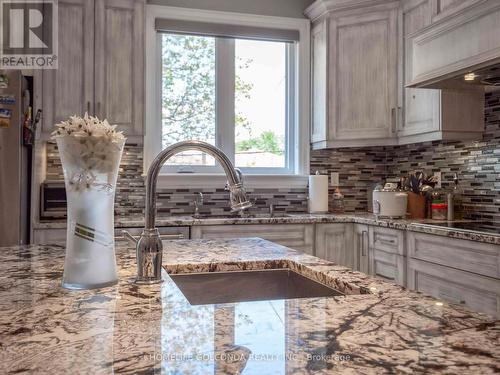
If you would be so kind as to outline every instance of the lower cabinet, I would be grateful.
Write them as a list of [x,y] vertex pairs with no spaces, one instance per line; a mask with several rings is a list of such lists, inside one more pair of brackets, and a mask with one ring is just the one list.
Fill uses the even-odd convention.
[[355,269],[355,259],[352,246],[353,228],[353,224],[349,223],[336,223],[334,224],[317,224],[316,227],[315,255],[320,258],[321,258]]
[[[38,245],[58,245],[65,246],[66,242],[66,228],[59,228],[55,229],[34,229],[32,243]],[[162,240],[179,239],[189,239],[189,227],[159,227],[158,229]],[[128,243],[128,241],[122,234],[122,230],[127,230],[129,233],[138,238],[144,228],[132,227],[134,228],[115,228],[115,243],[119,245],[121,244]]]
[[[179,239],[189,239],[190,231],[188,226],[182,227],[173,226],[171,227],[158,227],[159,234],[162,241],[174,240]],[[118,245],[126,245],[131,246],[130,241],[122,234],[124,229],[136,238],[139,238],[144,228],[134,227],[129,228],[115,228],[115,243]]]
[[369,226],[369,252],[368,256],[369,262],[369,274],[394,282],[402,286],[406,286],[406,261],[405,252],[404,231],[393,229],[374,226]]
[[250,224],[238,224],[236,225],[207,225],[193,226],[191,229],[191,239],[224,239],[254,237],[258,237],[298,250],[314,256],[314,224],[274,224],[270,225]]
[[496,245],[413,232],[407,232],[408,262],[408,288],[456,304],[462,304],[474,310],[486,313],[492,316],[500,317],[500,246]]
[[64,246],[66,243],[66,228],[58,228],[56,229],[33,229],[33,237],[31,243],[37,245],[59,245]]
[[455,304],[462,304],[474,310],[482,312],[500,318],[500,280],[455,269],[416,259],[410,258],[408,264],[408,288],[443,300]]

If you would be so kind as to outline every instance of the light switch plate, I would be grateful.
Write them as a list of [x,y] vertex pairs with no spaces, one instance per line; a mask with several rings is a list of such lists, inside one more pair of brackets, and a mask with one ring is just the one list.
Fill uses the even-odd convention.
[[339,173],[337,172],[331,172],[331,186],[338,187],[339,185]]

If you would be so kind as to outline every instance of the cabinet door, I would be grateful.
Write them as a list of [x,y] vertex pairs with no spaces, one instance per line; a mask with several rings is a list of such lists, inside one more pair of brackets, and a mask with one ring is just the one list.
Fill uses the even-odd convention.
[[407,232],[407,240],[408,256],[420,260],[442,265],[469,272],[500,279],[500,245],[491,244],[452,238],[424,233]]
[[284,246],[304,252],[313,256],[314,250],[314,224],[277,224],[267,225],[249,224],[247,225],[223,225],[193,226],[191,229],[191,239],[224,239],[254,237],[259,237]]
[[144,3],[140,0],[96,0],[95,13],[95,112],[100,118],[105,118],[112,124],[116,124],[128,137],[141,135],[143,126],[144,78]]
[[352,245],[353,231],[353,224],[316,224],[316,237],[315,246],[316,256],[336,263],[340,265],[346,266],[354,269],[354,253]]
[[330,65],[332,69],[329,79],[330,91],[330,130],[335,140],[355,140],[394,137],[396,130],[396,121],[398,102],[398,47],[400,32],[398,25],[399,14],[397,4],[390,10],[371,11],[361,14],[331,18],[329,47],[330,51]]
[[[426,89],[403,88],[404,104],[404,119],[398,129],[398,136],[405,136],[425,133],[440,130],[440,90]],[[422,29],[431,24],[432,10],[430,0],[419,1],[411,0],[406,0],[403,5],[403,32],[405,37]],[[411,58],[411,56],[406,56],[406,48],[404,48],[405,52],[405,58]]]
[[94,74],[94,27],[94,0],[58,0],[58,69],[42,70],[42,105],[43,109],[42,132],[48,135],[53,129],[54,124],[66,119],[72,115],[83,115],[86,111],[93,112]]
[[328,63],[327,34],[328,24],[327,20],[324,20],[314,26],[311,32],[312,46],[312,99],[311,106],[312,113],[311,136],[311,142],[314,143],[328,140],[328,130],[327,126],[328,110],[328,105],[327,101],[328,95],[327,85],[328,79]]
[[369,258],[368,254],[369,250],[369,245],[368,226],[361,224],[354,224],[353,229],[354,263],[354,269],[369,275]]

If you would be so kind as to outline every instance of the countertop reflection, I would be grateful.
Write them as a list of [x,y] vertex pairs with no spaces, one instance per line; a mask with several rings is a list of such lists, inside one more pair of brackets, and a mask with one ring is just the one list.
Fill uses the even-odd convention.
[[[118,285],[98,290],[75,292],[60,288],[65,248],[53,246],[12,247],[0,249],[0,294],[1,373],[27,372],[59,374],[76,373],[109,374],[113,373],[216,374],[380,373],[394,372],[423,373],[433,372],[464,373],[492,373],[500,369],[500,322],[458,306],[449,305],[320,259],[297,252],[261,239],[254,238],[233,240],[192,240],[170,241],[164,251],[163,284],[140,287],[132,283],[135,272],[135,256],[132,248],[117,248],[120,281]],[[192,306],[167,274],[172,273],[267,268],[288,268],[335,288],[347,295],[338,297],[264,301]]]

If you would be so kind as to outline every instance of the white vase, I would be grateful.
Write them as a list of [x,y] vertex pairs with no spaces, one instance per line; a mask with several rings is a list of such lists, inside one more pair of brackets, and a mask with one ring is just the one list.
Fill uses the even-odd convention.
[[90,289],[108,286],[117,283],[117,276],[114,243],[114,202],[116,183],[123,147],[125,141],[112,142],[108,138],[89,136],[83,137],[68,136],[56,138],[64,174],[67,199],[67,232],[66,251],[62,286],[69,289]]

